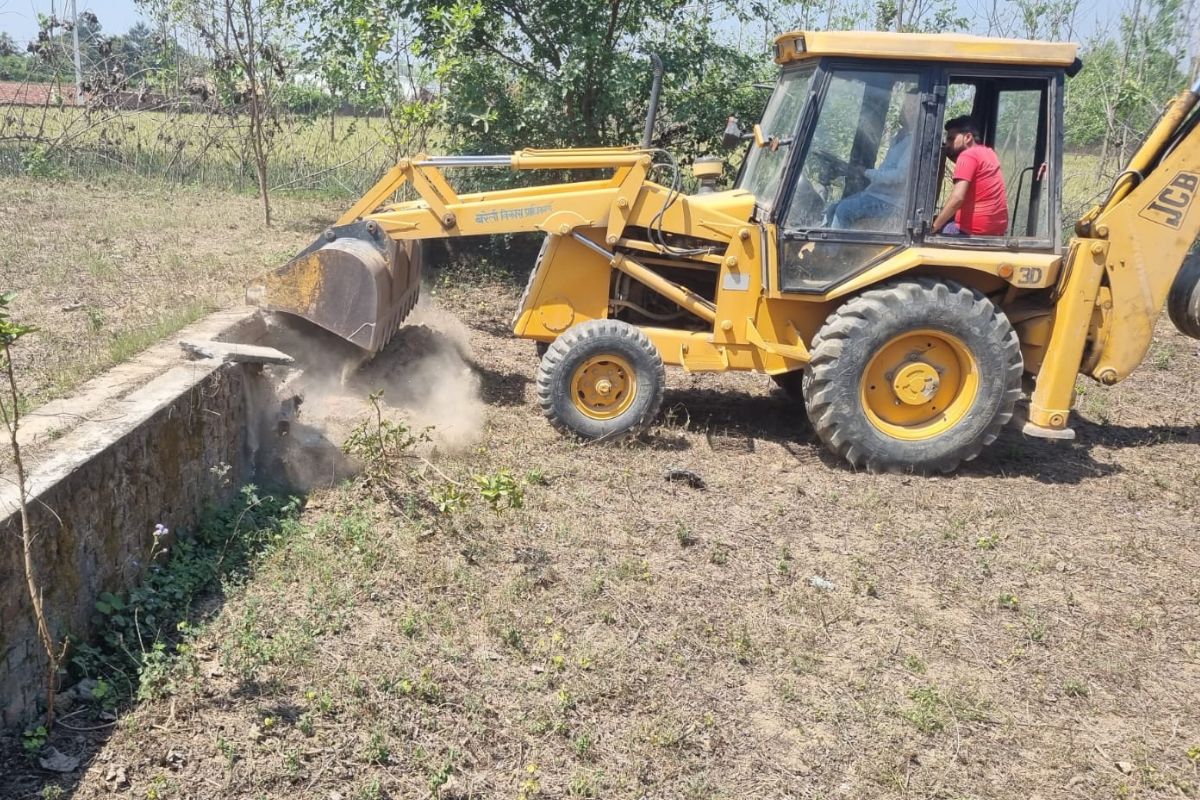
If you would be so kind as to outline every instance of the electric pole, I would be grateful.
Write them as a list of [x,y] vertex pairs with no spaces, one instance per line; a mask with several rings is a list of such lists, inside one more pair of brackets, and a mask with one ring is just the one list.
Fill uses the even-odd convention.
[[75,76],[75,105],[81,105],[82,93],[81,66],[78,24],[79,20],[77,10],[77,0],[71,0],[71,10],[73,21],[73,25],[72,29],[73,35],[74,64]]

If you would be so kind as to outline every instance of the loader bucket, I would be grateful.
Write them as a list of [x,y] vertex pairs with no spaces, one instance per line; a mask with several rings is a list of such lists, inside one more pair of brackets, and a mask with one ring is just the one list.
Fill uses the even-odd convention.
[[265,309],[301,317],[373,354],[382,349],[415,305],[418,299],[422,253],[419,241],[394,241],[382,233],[374,223],[357,222],[327,230],[324,236],[284,266],[262,276],[247,289],[247,302]]

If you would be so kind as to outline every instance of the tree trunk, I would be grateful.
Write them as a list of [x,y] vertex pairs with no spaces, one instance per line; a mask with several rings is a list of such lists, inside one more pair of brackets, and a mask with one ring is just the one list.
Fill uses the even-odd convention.
[[20,415],[18,391],[9,347],[6,343],[3,348],[4,365],[12,406],[11,419],[6,410],[3,416],[10,438],[10,447],[16,470],[25,578],[39,637],[47,655],[45,728],[51,729],[54,722],[58,667],[65,648],[60,651],[51,635],[44,608],[43,597],[34,562],[33,551],[34,537],[28,511],[26,474],[24,468],[18,436]]

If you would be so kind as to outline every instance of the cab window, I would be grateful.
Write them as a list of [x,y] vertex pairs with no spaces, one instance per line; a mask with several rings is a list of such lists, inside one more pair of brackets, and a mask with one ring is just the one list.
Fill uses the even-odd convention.
[[889,71],[842,70],[832,73],[812,136],[801,167],[796,187],[784,224],[788,229],[823,229],[902,233],[906,217],[915,156],[920,99],[918,74]]

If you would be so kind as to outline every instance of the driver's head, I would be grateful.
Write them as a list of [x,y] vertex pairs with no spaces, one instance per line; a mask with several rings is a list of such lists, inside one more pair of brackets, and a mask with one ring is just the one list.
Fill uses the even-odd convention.
[[946,133],[943,151],[950,160],[956,161],[959,154],[980,141],[981,135],[978,126],[971,117],[964,115],[949,120],[944,126]]

